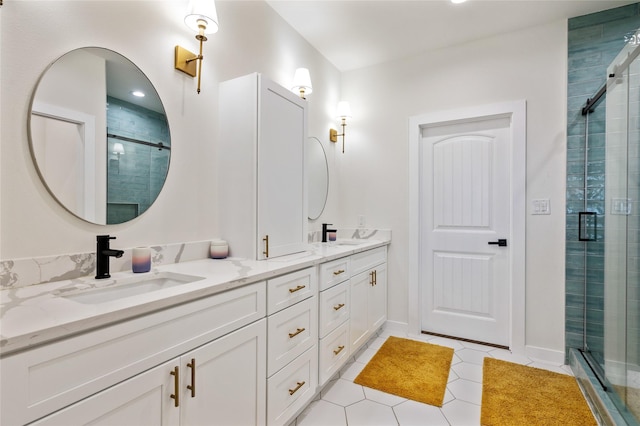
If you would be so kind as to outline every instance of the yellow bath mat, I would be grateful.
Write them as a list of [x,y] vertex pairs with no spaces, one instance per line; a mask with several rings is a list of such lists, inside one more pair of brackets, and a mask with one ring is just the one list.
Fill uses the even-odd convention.
[[454,350],[450,348],[412,340],[395,337],[389,337],[357,377],[354,383],[413,400],[440,407],[442,406]]
[[556,425],[569,426],[579,426],[598,425],[574,377],[541,369],[524,366],[488,357],[484,359],[481,414],[481,425],[486,426]]

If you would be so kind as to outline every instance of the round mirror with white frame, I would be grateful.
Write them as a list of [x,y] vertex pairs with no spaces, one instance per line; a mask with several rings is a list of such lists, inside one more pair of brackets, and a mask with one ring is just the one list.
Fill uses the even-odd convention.
[[317,137],[309,137],[306,152],[306,163],[308,170],[308,218],[312,220],[318,219],[322,213],[325,207],[328,195],[329,179],[328,165],[325,151],[321,142]]
[[127,222],[144,213],[155,201],[165,182],[169,167],[171,148],[169,127],[164,107],[153,85],[135,64],[120,54],[104,48],[86,47],[70,51],[53,62],[43,73],[34,91],[30,110],[28,127],[31,153],[42,181],[51,194],[66,210],[86,221],[103,225]]

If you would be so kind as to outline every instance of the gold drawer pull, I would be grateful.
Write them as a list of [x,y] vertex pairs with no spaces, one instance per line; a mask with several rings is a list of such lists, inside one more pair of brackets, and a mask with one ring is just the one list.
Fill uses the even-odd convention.
[[297,287],[292,289],[290,287],[289,292],[292,293],[293,293],[303,289],[306,288],[306,285],[298,285]]
[[334,353],[334,355],[338,355],[345,347],[344,345],[340,345],[339,347],[338,345],[338,349],[333,351]]
[[336,271],[333,272],[334,276],[335,274],[336,276],[341,274],[345,272],[345,270],[341,270],[343,269]]
[[187,368],[188,366],[191,370],[191,384],[186,386],[191,392],[191,398],[195,397],[195,383],[196,365],[195,358],[192,358],[190,363],[187,363]]
[[179,368],[180,367],[176,366],[173,371],[170,372],[171,375],[174,376],[174,394],[171,394],[170,397],[175,400],[174,406],[179,408],[179,397],[180,385],[179,372]]
[[341,303],[333,307],[334,310],[337,311],[344,307],[346,305],[343,303]]
[[306,330],[304,329],[306,328],[297,328],[296,332],[292,333],[289,333],[289,338],[292,338],[296,336]]
[[265,254],[265,258],[269,258],[269,237],[268,235],[264,235],[266,236],[262,239],[265,243],[265,249],[263,252],[264,256]]
[[297,386],[293,389],[289,389],[289,394],[292,395],[298,391],[306,382],[304,381],[300,382],[297,382]]

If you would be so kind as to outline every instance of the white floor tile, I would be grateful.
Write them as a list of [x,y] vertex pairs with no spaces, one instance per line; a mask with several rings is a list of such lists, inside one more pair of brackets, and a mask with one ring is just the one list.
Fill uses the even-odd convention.
[[[327,384],[321,394],[321,400],[313,401],[298,418],[296,426],[304,426],[365,425],[370,426],[381,425],[385,426],[398,424],[402,426],[425,425],[479,426],[482,391],[482,366],[484,359],[488,356],[507,361],[566,374],[572,374],[568,366],[551,365],[538,362],[524,356],[516,356],[507,350],[427,335],[407,337],[406,333],[383,332],[379,336],[371,340],[354,356],[354,360],[341,369],[340,378]],[[442,408],[431,406],[354,384],[353,381],[384,342],[391,335],[398,337],[410,338],[444,346],[451,347],[455,349]]]
[[453,394],[456,399],[475,404],[480,406],[481,402],[482,392],[482,384],[480,383],[467,380],[463,379],[459,379],[449,384],[448,387],[449,391]]
[[475,426],[480,424],[480,407],[481,406],[458,400],[454,400],[442,406],[442,412],[452,426]]
[[360,425],[365,426],[387,426],[398,425],[398,423],[392,408],[369,400],[365,400],[352,405],[346,408],[347,422],[349,426],[356,426]]
[[393,407],[393,410],[400,425],[405,426],[422,426],[426,425],[433,426],[446,426],[450,425],[438,406],[437,407],[421,403],[415,401],[407,400],[407,401]]
[[560,366],[538,362],[534,362],[528,365],[528,366],[536,368],[550,371],[566,375],[569,374],[567,371]]
[[377,353],[378,349],[372,348],[370,349],[368,348],[357,356],[355,360],[358,362],[366,364],[370,361],[373,356]]
[[511,352],[507,350],[501,349],[495,349],[491,351],[490,350],[489,355],[497,359],[523,365],[531,364],[532,360],[525,356],[520,355],[516,355]]
[[321,393],[322,400],[324,400],[345,407],[365,399],[364,392],[362,386],[355,384],[351,381],[339,379],[332,382],[330,382]]
[[460,378],[480,383],[482,383],[482,365],[473,364],[468,362],[464,362],[452,366],[451,368],[459,378]]
[[296,426],[325,426],[329,425],[334,426],[347,426],[345,408],[323,400],[319,400],[311,403],[297,419]]
[[488,352],[473,350],[475,349],[463,348],[465,349],[458,350],[454,353],[464,362],[476,364],[481,366],[483,363],[485,357],[490,356]]
[[340,372],[340,378],[352,381],[359,375],[362,370],[366,365],[366,363],[356,362],[353,362],[346,364]]
[[366,387],[363,387],[366,399],[371,400],[378,403],[393,407],[394,406],[407,401],[407,399],[402,397],[387,393],[379,391],[378,390]]

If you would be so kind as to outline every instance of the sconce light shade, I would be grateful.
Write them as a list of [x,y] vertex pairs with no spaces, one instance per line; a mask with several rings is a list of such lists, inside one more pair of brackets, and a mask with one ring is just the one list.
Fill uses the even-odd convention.
[[195,32],[199,32],[200,24],[198,21],[205,21],[205,26],[204,33],[207,34],[216,33],[218,30],[218,19],[217,12],[214,0],[190,0],[188,6],[186,15],[184,19],[185,24]]
[[352,118],[350,105],[348,101],[341,101],[338,103],[337,110],[337,117],[342,119],[351,118],[351,116]]
[[305,68],[298,68],[295,72],[291,89],[294,93],[299,94],[301,98],[305,99],[305,95],[312,93],[312,87],[309,70]]
[[113,146],[113,153],[119,155],[124,155],[125,153],[124,148],[122,143],[116,142]]

